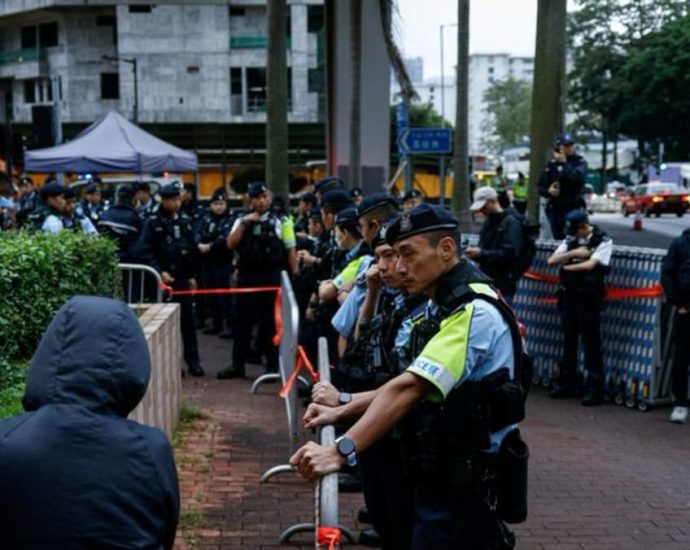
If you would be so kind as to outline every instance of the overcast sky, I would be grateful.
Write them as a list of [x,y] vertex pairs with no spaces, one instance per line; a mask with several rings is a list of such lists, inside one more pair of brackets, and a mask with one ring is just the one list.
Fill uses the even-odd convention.
[[[470,7],[470,53],[495,53],[506,52],[516,55],[534,55],[536,24],[537,0],[472,0]],[[424,58],[424,77],[428,78],[440,75],[440,24],[453,24],[457,22],[457,0],[397,0],[399,8],[399,32],[405,57],[415,57],[420,56]],[[457,27],[446,27],[443,32],[444,38],[444,58],[445,74],[451,74],[457,57],[456,53]]]

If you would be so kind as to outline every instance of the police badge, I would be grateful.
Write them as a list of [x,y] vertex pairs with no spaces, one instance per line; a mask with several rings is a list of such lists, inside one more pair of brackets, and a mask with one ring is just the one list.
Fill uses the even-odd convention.
[[413,225],[408,215],[403,215],[400,222],[400,227],[401,233],[405,233],[409,231],[413,228]]

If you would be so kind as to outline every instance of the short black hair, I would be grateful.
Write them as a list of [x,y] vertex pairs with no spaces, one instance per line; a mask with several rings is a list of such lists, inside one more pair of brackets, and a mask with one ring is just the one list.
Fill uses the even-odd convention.
[[432,247],[436,247],[443,238],[450,237],[454,242],[456,246],[456,253],[459,258],[461,256],[462,238],[460,229],[446,230],[442,230],[432,231],[419,234],[425,238]]

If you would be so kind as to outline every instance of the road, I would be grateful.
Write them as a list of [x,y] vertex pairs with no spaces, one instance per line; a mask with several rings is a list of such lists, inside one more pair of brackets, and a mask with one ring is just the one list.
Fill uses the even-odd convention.
[[643,231],[633,231],[634,216],[624,217],[619,213],[593,213],[590,220],[610,234],[616,244],[630,246],[639,246],[657,248],[667,248],[671,240],[682,233],[682,231],[690,227],[690,214],[680,218],[673,214],[665,214],[658,218],[642,218]]

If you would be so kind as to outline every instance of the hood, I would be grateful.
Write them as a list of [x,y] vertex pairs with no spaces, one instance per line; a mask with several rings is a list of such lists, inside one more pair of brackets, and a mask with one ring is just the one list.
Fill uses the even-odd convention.
[[32,411],[49,404],[67,404],[80,405],[100,413],[115,414],[125,417],[134,409],[144,395],[150,378],[150,357],[147,343],[136,314],[123,302],[107,298],[78,296],[71,299],[60,308],[43,335],[30,366],[23,404],[25,411]]

